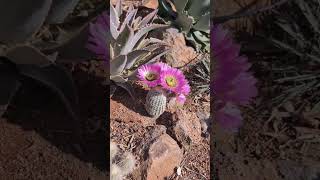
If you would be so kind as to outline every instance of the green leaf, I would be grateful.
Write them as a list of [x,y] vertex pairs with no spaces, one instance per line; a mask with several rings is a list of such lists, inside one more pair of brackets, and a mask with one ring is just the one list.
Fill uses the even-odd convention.
[[78,4],[79,0],[53,0],[52,3],[49,13],[47,17],[46,22],[49,24],[53,24],[62,23],[67,16],[72,12],[77,4]]
[[70,73],[66,69],[61,66],[56,65],[52,65],[45,67],[39,67],[32,65],[20,65],[19,68],[21,75],[30,78],[43,85],[47,87],[55,93],[61,100],[65,106],[72,118],[78,119],[77,114],[78,98],[74,82]]
[[173,0],[173,2],[177,11],[177,12],[182,13],[185,9],[186,6],[188,2],[188,0]]
[[130,52],[127,56],[127,63],[125,69],[130,69],[134,64],[138,58],[149,53],[149,51],[145,50],[137,50]]
[[207,32],[210,28],[210,15],[209,13],[201,17],[197,23],[193,26],[193,30],[194,29],[201,31]]
[[36,48],[29,46],[19,46],[12,49],[7,52],[6,57],[12,61],[14,63],[18,65],[35,65],[41,67],[47,66],[53,63],[50,59],[38,50]]
[[122,88],[127,91],[133,100],[134,100],[134,96],[135,98],[134,94],[135,94],[133,89],[131,85],[127,83],[119,83],[115,82],[116,85]]
[[111,80],[117,83],[123,83],[127,82],[127,79],[126,79],[121,76],[111,76],[111,78],[110,76]]
[[7,43],[18,43],[23,42],[27,40],[40,29],[40,28],[48,14],[51,4],[52,0],[33,0],[32,2],[28,1],[14,0],[2,0],[0,3],[0,20],[1,24],[0,29],[0,42]]
[[3,57],[0,57],[0,81],[1,85],[0,92],[0,118],[6,110],[7,106],[9,105],[12,98],[19,88],[20,86],[19,78],[17,70],[12,66],[14,65],[10,65],[7,59]]
[[203,15],[206,14],[210,14],[210,0],[200,0],[202,1],[196,0],[192,0],[192,5],[191,3],[190,9],[186,10],[188,11],[188,15],[194,17],[192,18],[197,19],[199,18]]
[[122,73],[127,63],[127,56],[123,55],[121,55],[117,57],[110,62],[110,75],[113,76],[120,75],[118,74]]
[[[127,25],[126,25],[124,29],[119,35],[115,42],[115,45],[112,47],[116,48],[114,49],[115,55],[116,56],[120,55],[121,51],[124,49],[124,46],[129,40],[130,39],[134,36],[134,30],[132,28]],[[124,55],[126,54],[121,54]]]
[[135,18],[138,9],[132,9],[134,10],[130,10],[127,12],[125,20],[123,21],[120,29],[120,32],[123,31],[126,26],[130,24],[130,20],[131,21],[134,16]]
[[185,14],[179,14],[176,19],[174,23],[177,27],[178,28],[180,28],[180,30],[186,32],[187,34],[190,30],[193,24],[193,19]]
[[133,49],[141,38],[149,32],[155,29],[161,28],[163,27],[167,27],[167,25],[159,24],[152,24],[150,25],[140,29],[139,30],[134,36],[129,38],[127,42],[121,52],[121,54],[126,54],[132,51]]
[[[118,28],[120,25],[120,21],[119,16],[120,16],[117,12],[115,8],[112,4],[110,4],[110,31],[112,35],[113,38],[116,39],[117,39],[118,35],[119,35]],[[109,2],[111,3],[111,1]]]
[[158,11],[158,9],[155,9],[155,10],[143,18],[140,22],[138,26],[138,28],[141,28],[145,26],[153,20]]

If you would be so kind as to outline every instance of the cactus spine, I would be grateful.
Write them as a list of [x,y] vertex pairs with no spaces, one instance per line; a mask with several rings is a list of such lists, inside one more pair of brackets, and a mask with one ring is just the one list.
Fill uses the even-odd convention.
[[167,102],[167,98],[165,92],[162,88],[152,88],[148,93],[146,99],[145,108],[149,115],[156,118],[158,117],[165,111]]

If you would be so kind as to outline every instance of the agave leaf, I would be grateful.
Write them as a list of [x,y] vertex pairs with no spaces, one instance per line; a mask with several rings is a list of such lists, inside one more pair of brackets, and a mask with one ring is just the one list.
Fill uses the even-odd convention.
[[115,76],[111,76],[110,79],[116,83],[123,83],[127,82],[127,79],[126,79],[119,75]]
[[133,9],[133,10],[130,11],[130,9],[128,12],[125,19],[122,23],[120,30],[121,33],[127,25],[128,27],[130,23],[130,22],[135,15],[136,15],[137,11],[137,9]]
[[[123,45],[131,39],[134,35],[134,31],[131,27],[130,28],[127,24],[124,29],[119,35],[115,42],[115,47],[114,51],[116,56],[120,54],[121,54],[122,50],[124,49]],[[124,54],[122,54],[122,55],[126,55]]]
[[151,52],[155,50],[156,49],[161,48],[163,49],[168,46],[163,44],[157,43],[153,44],[152,44],[145,47],[143,49]]
[[[117,12],[113,5],[111,5],[110,8],[110,31],[112,35],[113,38],[116,39],[117,39],[117,38],[119,34],[118,28],[120,24],[120,20],[118,16]],[[110,2],[111,4],[111,1]]]
[[142,18],[141,16],[138,17],[133,19],[132,24],[131,22],[131,26],[134,28],[132,29],[138,29],[139,23],[141,22]]
[[[116,4],[115,9],[117,13],[118,17],[120,17],[122,13],[122,0],[118,0]],[[111,1],[110,2],[111,4]]]
[[202,1],[196,0],[191,0],[192,2],[191,7],[190,5],[190,9],[186,10],[188,11],[188,15],[194,17],[192,18],[196,19],[200,18],[202,15],[206,14],[209,14],[210,10],[209,7],[210,9],[210,0],[200,0]]
[[21,64],[30,65],[35,65],[41,67],[47,66],[53,63],[47,56],[42,53],[37,49],[31,46],[30,46],[24,45],[26,46],[19,46],[12,49],[7,52],[6,57],[9,59],[14,63],[18,65],[23,65]]
[[198,22],[193,26],[193,30],[194,29],[201,31],[205,31],[204,32],[209,30],[210,29],[209,25],[210,27],[210,14],[208,14],[210,13],[206,14],[200,18]]
[[30,3],[30,1],[12,0],[4,0],[0,2],[0,20],[1,24],[0,29],[0,42],[7,43],[18,43],[23,42],[27,40],[34,34],[38,31],[45,20],[49,11],[51,4],[52,0],[35,0]]
[[115,82],[116,85],[122,88],[127,91],[132,99],[134,100],[134,96],[135,98],[134,94],[135,94],[133,89],[131,85],[127,83],[119,83]]
[[169,50],[163,50],[163,48],[158,48],[160,49],[157,49],[152,52],[150,52],[152,53],[145,58],[149,61],[146,62],[146,64],[150,64],[155,62],[156,61],[160,59],[160,57],[161,57],[168,53]]
[[127,56],[123,55],[121,55],[113,59],[110,63],[110,75],[113,76],[119,75],[124,69],[127,63]]
[[150,52],[146,50],[137,50],[130,52],[127,56],[127,65],[126,63],[125,69],[130,69],[134,64],[138,58]]
[[[55,42],[56,43],[41,42],[33,43],[34,46],[42,51],[43,53],[48,54],[52,54],[56,52],[58,52],[58,62],[77,62],[81,61],[86,60],[95,56],[91,51],[87,49],[88,41],[88,35],[89,35],[88,31],[90,27],[88,23],[85,23],[80,26],[69,29],[60,30],[59,36]],[[107,33],[107,37],[108,39],[108,35]]]
[[3,57],[0,57],[0,82],[2,85],[0,89],[0,118],[6,110],[7,106],[9,105],[12,98],[15,94],[19,88],[21,84],[20,85],[18,74],[15,68],[9,64],[9,60]]
[[177,27],[178,28],[180,28],[180,30],[185,32],[189,32],[192,27],[193,23],[193,19],[185,14],[179,14],[177,18],[174,23]]
[[173,0],[173,2],[177,11],[177,12],[182,13],[185,9],[186,6],[188,2],[188,0]]
[[140,22],[138,26],[138,28],[140,28],[144,27],[153,20],[158,11],[158,9],[155,9],[155,10],[143,18]]
[[72,78],[70,73],[66,69],[61,66],[56,65],[52,65],[45,67],[39,67],[32,65],[20,65],[19,68],[21,75],[30,78],[43,85],[47,87],[55,93],[61,100],[69,113],[74,120],[78,120],[76,108],[78,104],[78,98],[75,86]]
[[121,52],[121,54],[126,54],[132,51],[134,47],[135,47],[137,43],[144,35],[153,30],[158,28],[165,27],[168,25],[155,24],[151,24],[151,25],[145,27],[139,30],[133,37],[129,38],[129,39],[125,45]]
[[46,22],[50,24],[53,24],[62,23],[67,16],[71,13],[77,4],[78,4],[79,0],[53,0],[52,3],[49,13],[46,19]]

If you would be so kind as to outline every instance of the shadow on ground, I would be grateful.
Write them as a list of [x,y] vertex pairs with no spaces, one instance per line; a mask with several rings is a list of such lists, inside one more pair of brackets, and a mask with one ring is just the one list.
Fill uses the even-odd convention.
[[[95,77],[79,71],[74,73],[75,79],[79,93],[80,105],[80,118],[78,122],[72,121],[63,105],[55,95],[49,91],[45,87],[41,87],[34,84],[30,85],[25,88],[20,90],[9,107],[6,115],[8,122],[19,125],[26,131],[33,130],[55,146],[64,152],[73,155],[82,161],[90,163],[99,170],[104,171],[107,169],[107,134],[106,129],[107,125],[106,118],[107,110],[106,106],[107,100],[107,95],[106,88],[99,84],[100,80]],[[81,136],[79,137],[75,136],[77,127],[80,128]]]

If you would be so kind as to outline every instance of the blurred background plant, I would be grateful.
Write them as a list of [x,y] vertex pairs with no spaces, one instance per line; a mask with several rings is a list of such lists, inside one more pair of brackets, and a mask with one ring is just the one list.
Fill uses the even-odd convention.
[[191,86],[194,87],[193,90],[194,95],[206,94],[210,94],[210,57],[206,56],[208,57],[203,57],[203,59],[199,62],[191,66],[191,73],[188,73],[188,79],[192,79],[189,81]]
[[95,18],[97,14],[106,9],[106,4],[102,4],[97,11],[92,12],[85,17],[78,19],[78,22],[65,22],[71,19],[69,15],[73,13],[80,0],[61,0],[57,1],[47,0],[37,0],[30,4],[29,2],[22,2],[15,0],[0,1],[0,21],[2,24],[0,28],[0,65],[2,75],[0,81],[1,84],[7,84],[7,88],[1,88],[0,95],[0,116],[4,113],[11,101],[19,90],[29,86],[34,82],[42,86],[46,87],[48,91],[55,93],[69,113],[73,120],[78,120],[79,116],[78,97],[71,71],[65,66],[77,62],[84,62],[95,56],[84,48],[88,37],[88,22]]
[[320,45],[319,36],[320,38],[320,2],[315,0],[305,1],[293,0],[280,10],[276,12],[275,21],[272,27],[277,27],[278,31],[271,34],[269,38],[272,44],[282,49],[286,54],[281,57],[281,61],[276,61],[273,65],[274,77],[276,78],[275,82],[282,85],[282,89],[280,91],[280,95],[273,99],[275,104],[281,104],[293,98],[304,96],[312,96],[312,99],[316,100],[320,103],[319,97],[320,93]]

